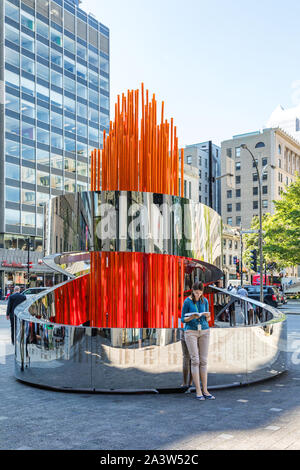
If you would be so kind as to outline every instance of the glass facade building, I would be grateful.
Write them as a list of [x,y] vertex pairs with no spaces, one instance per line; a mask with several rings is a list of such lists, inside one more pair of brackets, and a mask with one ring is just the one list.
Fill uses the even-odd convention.
[[43,204],[52,196],[56,196],[65,192],[84,191],[88,190],[89,176],[88,163],[91,149],[98,148],[102,145],[103,131],[109,132],[109,94],[110,90],[109,71],[109,30],[91,15],[84,12],[75,0],[7,0],[1,2],[0,73],[1,87],[0,160],[0,247],[23,249],[25,238],[32,237],[36,249],[41,248],[43,232]]

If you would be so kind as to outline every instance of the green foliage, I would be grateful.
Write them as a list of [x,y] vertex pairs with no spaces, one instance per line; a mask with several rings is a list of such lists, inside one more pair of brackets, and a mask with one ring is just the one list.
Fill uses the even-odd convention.
[[[263,227],[264,237],[263,254],[267,264],[275,262],[279,268],[300,264],[300,177],[298,176],[295,182],[288,187],[285,193],[282,194],[282,199],[278,201],[274,201],[275,207],[275,213],[272,217],[269,213],[263,216]],[[247,266],[250,266],[250,251],[254,249],[258,249],[258,234],[245,235],[245,245],[246,249],[245,254],[244,261]],[[254,217],[252,223],[251,229],[259,229],[259,217]]]

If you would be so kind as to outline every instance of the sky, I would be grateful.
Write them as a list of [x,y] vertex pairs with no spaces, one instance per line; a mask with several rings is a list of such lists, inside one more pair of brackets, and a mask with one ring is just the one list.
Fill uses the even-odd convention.
[[114,104],[119,93],[138,88],[143,81],[151,96],[154,92],[159,102],[164,100],[167,119],[173,117],[178,129],[180,147],[212,139],[217,145],[237,134],[259,130],[265,126],[271,113],[279,103],[286,108],[300,103],[300,30],[299,26],[300,10],[299,0],[196,0],[83,0],[81,8],[91,13],[110,29],[111,119],[114,115]]

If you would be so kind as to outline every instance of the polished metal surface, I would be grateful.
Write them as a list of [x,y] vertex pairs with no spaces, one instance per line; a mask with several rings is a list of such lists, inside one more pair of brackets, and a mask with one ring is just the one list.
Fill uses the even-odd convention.
[[222,229],[221,218],[214,210],[200,203],[196,203],[188,199],[161,194],[118,191],[86,192],[64,195],[53,198],[45,208],[45,239],[46,255],[52,255],[58,252],[57,239],[62,244],[64,253],[80,253],[99,251],[132,252],[154,253],[180,256],[194,259],[221,268],[221,234]]
[[[29,383],[57,389],[93,392],[163,390],[179,388],[182,381],[183,360],[179,329],[113,329],[65,326],[54,324],[47,320],[48,314],[44,316],[45,320],[30,316],[28,308],[31,301],[19,306],[16,321],[16,351],[15,374],[18,379]],[[208,366],[209,389],[246,384],[273,377],[286,370],[287,335],[286,324],[286,317],[275,309],[264,305],[264,309],[269,313],[269,321],[248,326],[242,324],[232,328],[224,322],[223,327],[211,328],[211,335]],[[216,295],[222,294],[216,290]],[[237,300],[242,302],[238,295]]]

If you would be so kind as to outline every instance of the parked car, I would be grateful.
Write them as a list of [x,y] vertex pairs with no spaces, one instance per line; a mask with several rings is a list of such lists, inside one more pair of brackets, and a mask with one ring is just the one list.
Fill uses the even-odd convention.
[[31,287],[33,288],[29,288],[23,291],[22,294],[23,294],[27,297],[29,297],[37,295],[44,291],[45,291],[49,288],[45,287]]
[[[264,286],[263,289],[264,299],[264,303],[273,307],[278,307],[280,298],[279,296],[279,292],[276,287],[270,286]],[[252,286],[244,286],[248,293],[248,297],[251,299],[255,300],[260,301],[260,286],[254,286],[250,285]]]

